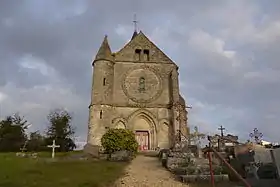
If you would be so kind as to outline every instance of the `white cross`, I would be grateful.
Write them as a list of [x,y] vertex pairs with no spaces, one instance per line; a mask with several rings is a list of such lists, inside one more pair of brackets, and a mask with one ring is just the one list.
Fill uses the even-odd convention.
[[47,147],[52,148],[52,158],[56,157],[55,156],[55,148],[59,148],[60,146],[61,145],[56,145],[55,142],[55,140],[53,140],[53,144],[52,145],[48,145]]

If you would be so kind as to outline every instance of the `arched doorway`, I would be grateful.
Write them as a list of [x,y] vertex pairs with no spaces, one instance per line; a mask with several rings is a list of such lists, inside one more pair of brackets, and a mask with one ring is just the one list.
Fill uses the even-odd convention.
[[129,123],[129,129],[130,129],[135,132],[136,139],[138,143],[139,146],[139,150],[147,150],[154,149],[157,147],[156,134],[156,127],[154,121],[155,121],[153,115],[148,111],[142,109],[135,112],[131,115],[129,116],[129,120],[128,125]]
[[136,139],[138,143],[139,147],[137,148],[140,150],[146,150],[150,149],[150,125],[147,119],[143,118],[143,116],[139,116],[135,118],[133,122],[134,122],[134,127]]

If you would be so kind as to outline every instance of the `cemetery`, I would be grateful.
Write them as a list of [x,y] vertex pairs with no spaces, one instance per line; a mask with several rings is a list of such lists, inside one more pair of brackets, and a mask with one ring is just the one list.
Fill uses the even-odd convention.
[[[230,134],[224,135],[225,128],[221,126],[217,129],[221,132],[212,136],[199,132],[198,127],[194,127],[194,130],[187,137],[178,130],[175,139],[175,146],[169,149],[160,149],[145,151],[139,151],[139,147],[133,131],[126,129],[108,129],[101,139],[102,147],[87,144],[82,151],[61,151],[63,144],[62,140],[55,138],[46,138],[46,142],[40,150],[34,151],[30,145],[30,139],[24,141],[21,147],[18,147],[18,151],[0,154],[0,167],[6,169],[0,171],[0,186],[27,186],[57,186],[66,185],[70,187],[75,186],[112,185],[121,180],[121,187],[123,184],[122,178],[128,175],[127,169],[133,166],[135,162],[140,162],[141,167],[156,167],[149,175],[155,174],[166,171],[170,174],[170,179],[171,183],[177,181],[183,186],[200,187],[209,186],[216,187],[225,185],[234,187],[241,186],[252,187],[275,186],[279,186],[280,160],[280,147],[269,145],[264,145],[261,140],[262,134],[256,128],[249,135],[252,141],[242,143],[238,141],[238,137]],[[207,140],[209,144],[202,148],[201,140]],[[56,121],[68,115],[62,112],[61,116],[56,116]],[[149,161],[144,157],[153,157]],[[147,161],[154,165],[149,166]]]
[[[252,187],[275,186],[279,186],[280,160],[280,149],[271,145],[263,145],[261,140],[262,134],[256,128],[249,135],[252,140],[244,143],[238,142],[238,137],[230,134],[224,135],[225,128],[221,126],[217,129],[221,132],[212,136],[199,132],[198,127],[194,127],[194,130],[187,137],[178,130],[175,139],[175,146],[169,149],[160,149],[145,151],[139,151],[138,143],[133,132],[126,129],[107,129],[101,140],[103,147],[86,145],[83,151],[60,151],[63,145],[59,139],[55,138],[46,139],[48,143],[43,145],[42,151],[33,151],[30,147],[30,140],[25,140],[18,152],[0,153],[0,167],[6,169],[0,171],[0,186],[6,187],[13,186],[20,186],[24,187],[37,186],[73,186],[112,185],[121,180],[121,187],[123,184],[122,178],[126,176],[127,169],[136,162],[140,162],[143,168],[147,161],[145,157],[153,157],[151,161],[156,169],[152,172],[156,174],[165,170],[170,173],[170,177],[169,181],[178,181],[182,186],[200,187],[209,186],[216,187],[225,185],[234,187],[241,186]],[[202,148],[201,140],[207,140],[209,144]],[[157,169],[156,162],[161,168]],[[56,116],[58,120],[65,113],[61,116]]]
[[[275,186],[275,187],[280,185],[279,171],[280,157],[280,148],[270,149],[262,145],[260,139],[263,135],[256,129],[254,129],[253,133],[250,133],[250,137],[254,139],[254,142],[239,143],[237,136],[230,135],[224,136],[223,132],[224,128],[222,126],[218,129],[221,130],[221,135],[208,136],[209,145],[202,149],[200,147],[200,139],[206,138],[203,134],[199,134],[196,126],[192,135],[193,140],[188,142],[177,144],[177,147],[171,150],[161,150],[159,157],[163,167],[167,168],[171,172],[176,175],[178,179],[185,183],[191,184],[215,186],[218,185],[227,185],[231,184],[234,186],[238,185],[250,187]],[[197,149],[193,150],[185,147],[192,147],[196,145]]]

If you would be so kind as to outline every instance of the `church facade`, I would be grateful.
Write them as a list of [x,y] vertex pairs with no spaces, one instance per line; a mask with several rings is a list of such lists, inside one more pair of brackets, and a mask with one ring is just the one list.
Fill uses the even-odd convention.
[[139,145],[139,150],[152,150],[158,148],[168,148],[173,147],[178,137],[177,134],[180,130],[184,137],[188,135],[187,118],[186,104],[179,90],[178,66],[168,57],[152,42],[140,31],[139,33],[135,31],[131,39],[122,49],[115,53],[112,53],[106,35],[93,62],[93,74],[91,102],[89,108],[89,118],[87,144],[101,146],[101,139],[104,133],[110,128],[118,128],[129,129],[134,132]]

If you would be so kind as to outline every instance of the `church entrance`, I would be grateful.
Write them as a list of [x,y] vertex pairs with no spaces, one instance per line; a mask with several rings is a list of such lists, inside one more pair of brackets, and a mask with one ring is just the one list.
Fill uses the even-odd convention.
[[138,143],[138,150],[140,151],[149,150],[149,132],[147,131],[136,131],[135,133],[136,139]]

